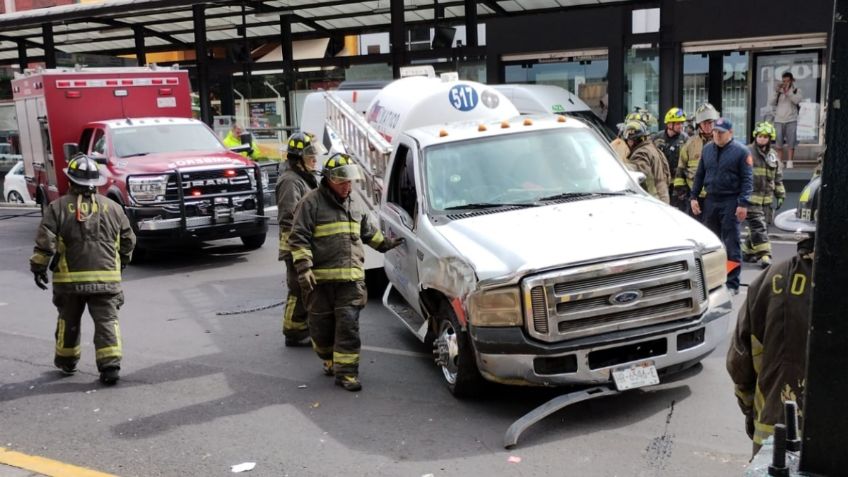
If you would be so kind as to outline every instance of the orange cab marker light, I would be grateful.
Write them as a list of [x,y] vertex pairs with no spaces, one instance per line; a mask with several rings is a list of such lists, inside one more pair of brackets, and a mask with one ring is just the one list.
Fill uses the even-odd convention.
[[533,125],[533,121],[531,119],[527,118],[525,120],[524,118],[523,125],[525,126],[529,126]]
[[501,124],[501,128],[505,129],[510,127],[510,125],[508,121],[503,121]]
[[487,129],[486,125],[482,124],[479,124],[478,127],[478,132],[483,132],[487,131]]
[[557,122],[562,123],[566,122],[566,117],[561,115],[559,115],[557,119]]
[[446,137],[448,134],[447,130],[443,129],[442,128],[439,132],[439,137]]

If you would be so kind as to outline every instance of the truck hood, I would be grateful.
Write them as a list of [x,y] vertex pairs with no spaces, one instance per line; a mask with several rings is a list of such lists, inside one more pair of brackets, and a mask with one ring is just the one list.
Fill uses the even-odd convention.
[[499,279],[518,274],[647,253],[658,250],[688,248],[716,248],[721,246],[719,239],[703,225],[677,210],[648,197],[637,195],[629,195],[582,200],[574,202],[522,209],[454,220],[435,228],[474,269],[479,280]]
[[114,166],[129,173],[148,173],[163,172],[179,168],[236,165],[249,165],[253,162],[238,154],[226,151],[205,152],[201,151],[190,151],[188,152],[160,153],[141,156],[117,159],[113,161]]

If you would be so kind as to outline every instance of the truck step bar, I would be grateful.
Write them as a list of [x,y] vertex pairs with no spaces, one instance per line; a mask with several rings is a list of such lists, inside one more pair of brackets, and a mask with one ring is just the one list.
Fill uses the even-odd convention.
[[425,340],[428,329],[426,321],[410,306],[407,303],[396,289],[390,283],[385,290],[383,297],[383,303],[385,308],[394,315],[423,343]]
[[608,386],[599,386],[570,393],[559,396],[534,409],[520,418],[511,425],[506,432],[504,438],[504,447],[510,449],[516,445],[521,434],[531,426],[548,416],[570,405],[584,401],[601,397],[619,394],[612,384]]

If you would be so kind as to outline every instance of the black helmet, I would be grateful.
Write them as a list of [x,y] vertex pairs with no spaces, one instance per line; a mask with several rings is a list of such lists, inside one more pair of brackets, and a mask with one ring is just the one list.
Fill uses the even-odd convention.
[[85,187],[96,187],[104,185],[107,181],[106,177],[102,176],[99,171],[97,163],[92,159],[83,154],[78,154],[69,161],[67,170],[65,168],[65,173],[71,182],[77,185]]
[[314,136],[311,134],[303,132],[297,132],[289,137],[287,145],[287,159],[299,159],[306,155],[312,154],[319,155],[326,153],[326,149],[318,142],[314,142]]
[[804,188],[799,199],[799,204],[796,209],[788,210],[780,214],[775,217],[775,225],[779,228],[788,232],[803,233],[814,233],[816,229],[816,225],[819,205],[819,192],[821,188],[821,177],[817,176],[812,179]]

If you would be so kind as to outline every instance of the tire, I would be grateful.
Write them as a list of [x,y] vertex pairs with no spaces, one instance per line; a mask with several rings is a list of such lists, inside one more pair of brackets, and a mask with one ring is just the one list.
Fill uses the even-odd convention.
[[10,203],[19,203],[23,204],[24,200],[22,196],[16,191],[10,191],[7,197],[7,201]]
[[262,233],[264,234],[259,234],[246,236],[242,236],[241,240],[245,248],[249,250],[253,250],[258,249],[262,247],[266,240],[266,234]]
[[434,354],[446,384],[451,393],[458,398],[464,398],[475,397],[479,395],[485,383],[477,367],[474,355],[467,332],[462,330],[453,310],[447,303],[443,302],[440,307],[437,317],[438,334],[433,344],[434,348]]

